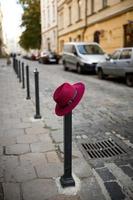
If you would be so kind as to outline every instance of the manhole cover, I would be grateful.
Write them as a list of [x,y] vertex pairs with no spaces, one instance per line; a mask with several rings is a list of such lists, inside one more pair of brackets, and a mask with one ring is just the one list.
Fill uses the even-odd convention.
[[100,141],[96,143],[81,143],[81,146],[83,150],[87,155],[86,154],[87,158],[89,155],[89,159],[106,158],[119,155],[127,152],[119,145],[111,139],[112,140],[108,140]]

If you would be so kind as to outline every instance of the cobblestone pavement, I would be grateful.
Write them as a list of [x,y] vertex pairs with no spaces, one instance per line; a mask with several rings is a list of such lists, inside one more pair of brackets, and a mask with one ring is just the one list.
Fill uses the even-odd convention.
[[[133,126],[133,101],[132,103],[133,92],[132,88],[126,87],[123,83],[119,83],[107,81],[99,81],[96,76],[84,75],[79,75],[75,73],[68,72],[64,72],[61,65],[40,65],[36,62],[24,61],[30,65],[30,78],[31,100],[26,100],[26,90],[22,88],[21,84],[17,78],[11,66],[6,66],[5,62],[3,59],[0,63],[0,90],[1,94],[0,103],[0,169],[0,200],[51,200],[64,200],[68,199],[77,200],[102,200],[106,199],[110,200],[133,199],[133,165],[132,146],[133,138],[132,134]],[[54,111],[55,104],[52,99],[53,92],[58,85],[67,81],[72,83],[82,81],[86,84],[86,91],[83,99],[73,113],[73,172],[80,180],[80,188],[74,196],[68,192],[67,195],[60,192],[56,184],[57,180],[63,173],[63,135],[62,118],[55,116]],[[88,158],[84,152],[81,144],[88,141],[94,147],[96,142],[110,141],[114,140],[118,144],[117,148],[122,148],[124,153],[117,151],[117,155],[94,159]],[[34,120],[35,109],[34,106],[34,75],[33,71],[37,67],[40,73],[40,104],[42,120]]]

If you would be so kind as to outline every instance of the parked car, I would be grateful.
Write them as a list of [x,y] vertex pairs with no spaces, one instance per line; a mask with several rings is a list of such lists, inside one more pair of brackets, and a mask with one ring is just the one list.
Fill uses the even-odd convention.
[[64,70],[66,71],[70,69],[76,70],[79,73],[81,73],[85,71],[91,72],[95,72],[95,68],[97,63],[100,61],[105,61],[107,56],[99,44],[95,43],[79,42],[70,42],[64,44],[64,49],[62,55],[62,61],[64,66]]
[[47,64],[51,63],[55,63],[58,64],[60,58],[58,54],[54,52],[50,51],[44,51],[40,53],[40,55],[39,60],[38,58],[39,63]]
[[108,59],[104,62],[98,63],[96,68],[96,72],[97,72],[99,78],[102,79],[109,75],[111,75],[117,77],[124,77],[126,81],[126,84],[131,87],[132,85],[133,87],[133,48],[119,48],[121,49],[117,49],[110,57],[110,59]]

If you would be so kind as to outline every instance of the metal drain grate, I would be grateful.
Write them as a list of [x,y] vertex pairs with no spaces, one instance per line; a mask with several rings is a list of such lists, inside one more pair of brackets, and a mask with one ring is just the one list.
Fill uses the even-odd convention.
[[81,145],[87,154],[88,156],[89,154],[90,159],[101,158],[106,158],[119,155],[120,154],[126,153],[126,152],[122,147],[112,140],[106,140],[104,141],[103,141],[95,143],[82,143]]

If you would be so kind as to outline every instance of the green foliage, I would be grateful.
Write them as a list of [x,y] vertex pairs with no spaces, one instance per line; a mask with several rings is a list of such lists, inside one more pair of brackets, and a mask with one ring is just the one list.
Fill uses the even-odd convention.
[[21,27],[24,27],[25,29],[20,37],[20,41],[19,42],[20,46],[24,48],[25,50],[34,49],[40,49],[41,43],[41,32],[40,15],[40,0],[19,0],[19,2],[22,6],[24,10],[24,12],[22,18],[22,22]]

